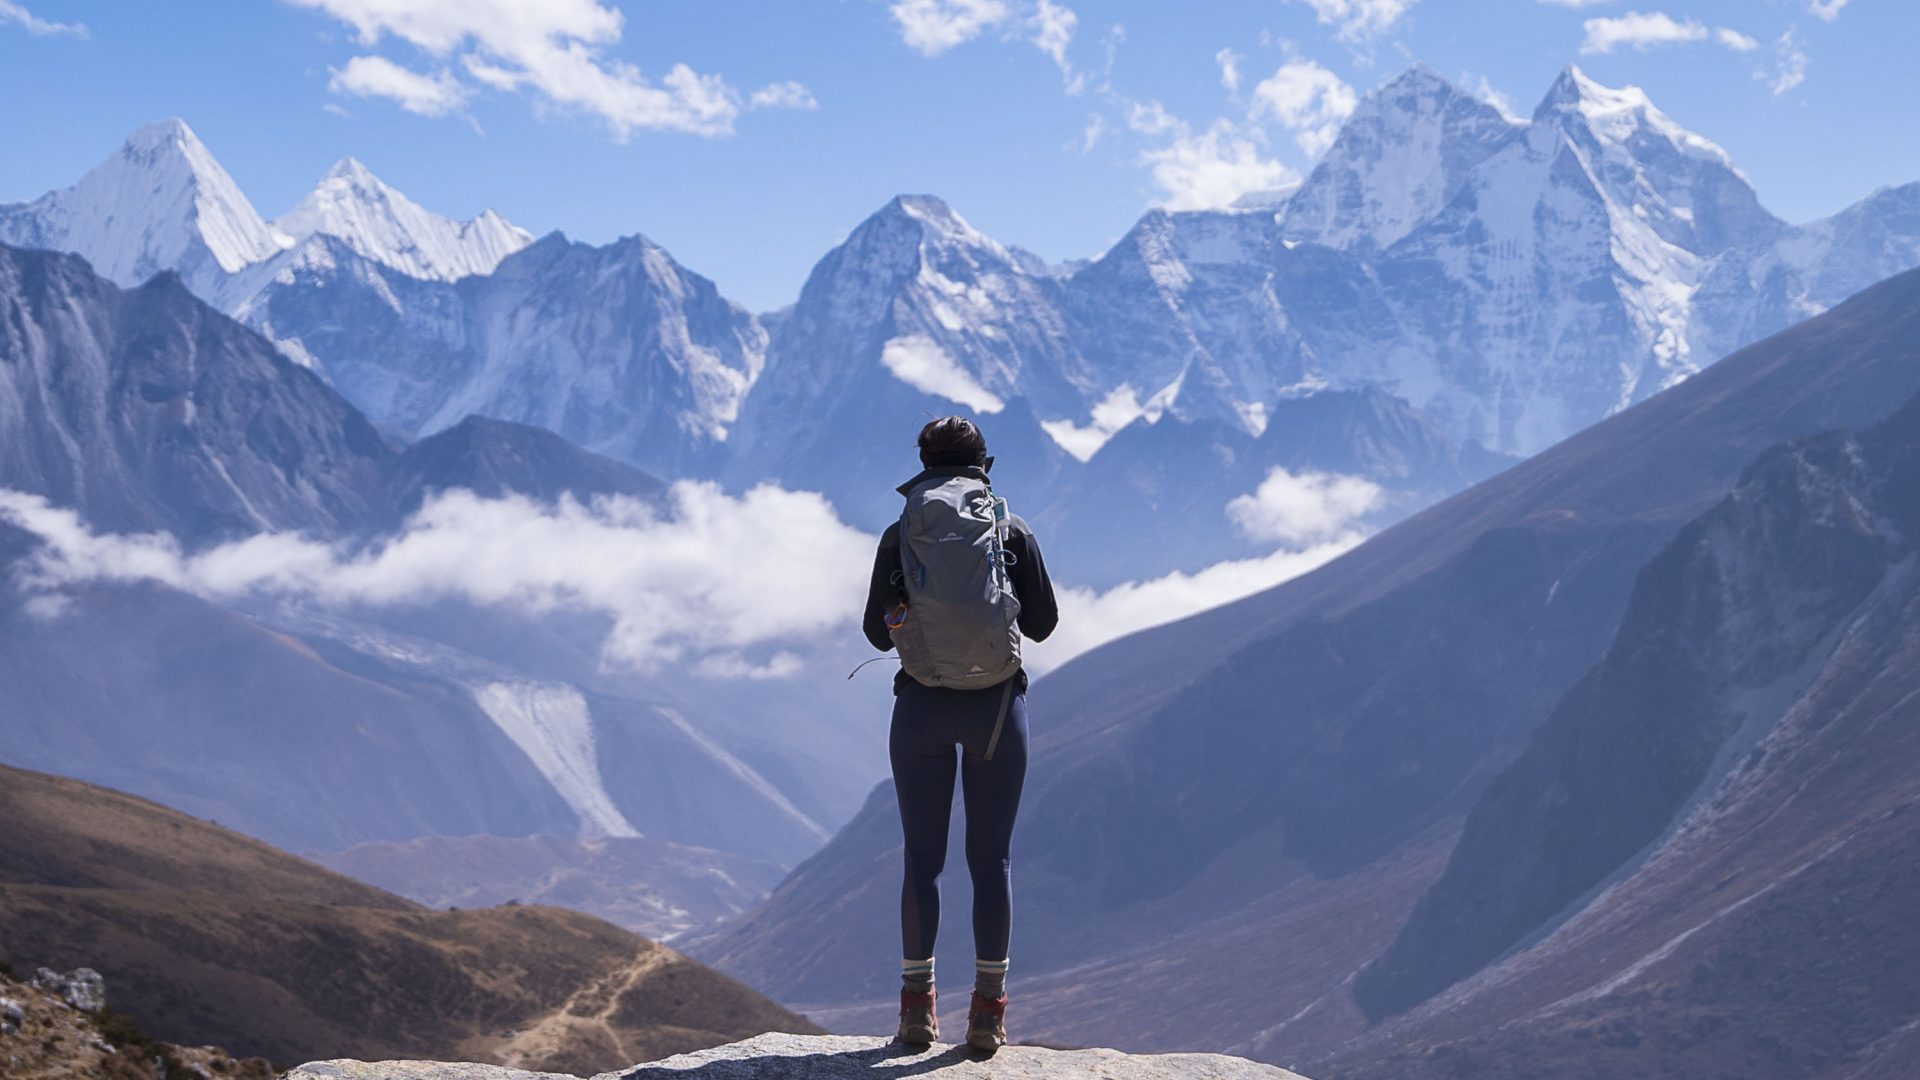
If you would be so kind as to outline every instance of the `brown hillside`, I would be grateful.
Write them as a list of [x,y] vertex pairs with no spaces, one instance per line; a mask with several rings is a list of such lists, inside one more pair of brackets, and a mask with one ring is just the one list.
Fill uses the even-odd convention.
[[0,929],[0,957],[18,968],[92,966],[106,976],[117,1008],[158,1038],[184,1044],[213,1044],[286,1062],[336,1057],[371,1059],[417,1057],[486,1061],[537,1069],[590,1073],[774,1030],[808,1032],[818,1029],[741,985],[673,951],[590,916],[546,907],[509,906],[469,911],[433,911],[208,823],[140,799],[72,780],[0,766]]

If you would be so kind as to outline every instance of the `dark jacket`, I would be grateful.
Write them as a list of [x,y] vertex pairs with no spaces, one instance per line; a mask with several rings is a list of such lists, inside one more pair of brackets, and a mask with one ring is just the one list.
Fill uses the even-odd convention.
[[[1023,636],[1034,641],[1043,641],[1052,633],[1058,622],[1058,607],[1037,540],[1026,522],[1017,515],[1010,515],[1006,549],[1012,557],[1009,573],[1016,598],[1020,601],[1018,626]],[[905,597],[904,588],[894,580],[901,567],[899,525],[897,521],[884,530],[876,553],[863,620],[863,633],[874,647],[884,652],[894,648],[885,621],[888,612]],[[899,488],[903,495],[915,485],[929,478],[974,475],[984,478],[986,474],[975,466],[935,466],[924,470]],[[1025,689],[1027,678],[1024,668],[1017,676],[1016,689]],[[895,676],[896,691],[907,676],[903,670]]]

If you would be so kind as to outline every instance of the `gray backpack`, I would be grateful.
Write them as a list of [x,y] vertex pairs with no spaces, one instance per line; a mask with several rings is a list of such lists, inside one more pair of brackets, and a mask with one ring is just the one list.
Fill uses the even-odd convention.
[[968,689],[992,687],[1011,679],[1020,669],[1019,604],[1007,570],[1011,559],[1005,546],[1008,527],[1007,504],[982,477],[967,475],[931,478],[909,489],[899,527],[902,577],[907,604],[887,618],[891,637],[907,675],[926,686]]

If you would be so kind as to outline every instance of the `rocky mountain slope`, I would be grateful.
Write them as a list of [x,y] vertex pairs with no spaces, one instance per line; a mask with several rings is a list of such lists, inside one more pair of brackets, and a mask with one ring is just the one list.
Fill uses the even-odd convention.
[[[984,1060],[970,1055],[964,1047],[935,1046],[922,1050],[872,1037],[768,1035],[733,1044],[678,1056],[618,1073],[622,1077],[676,1077],[712,1080],[774,1076],[825,1080],[934,1072],[957,1078],[1099,1077],[1108,1080],[1303,1080],[1293,1072],[1217,1054],[1129,1055],[1109,1050],[1060,1050],[1013,1045]],[[525,1073],[510,1074],[502,1069],[440,1062],[319,1061],[289,1070],[288,1080],[538,1080]],[[593,1080],[609,1080],[617,1074],[609,1073]]]
[[236,1059],[218,1047],[186,1047],[153,1039],[110,1006],[99,973],[85,968],[62,974],[45,968],[18,977],[0,966],[0,1056],[10,1080],[77,1080],[107,1076],[119,1080],[167,1080],[168,1076],[230,1080],[272,1080],[280,1073],[262,1057]]
[[[1786,437],[1876,422],[1920,389],[1920,275],[1908,273],[1759,345],[1389,530],[1324,568],[1255,597],[1097,649],[1038,682],[1031,696],[1039,729],[1015,855],[1024,899],[1015,948],[1037,1025],[1048,1037],[1155,1049],[1209,1044],[1276,1060],[1304,1060],[1309,1048],[1331,1049],[1366,1026],[1350,990],[1354,974],[1388,947],[1420,895],[1442,870],[1463,814],[1615,637],[1639,571],[1687,522],[1722,498],[1760,451]],[[898,842],[891,792],[882,786],[857,818],[756,910],[694,950],[791,1002],[847,1004],[884,991],[884,972],[842,958],[886,953],[897,887],[886,871]],[[1083,1006],[1104,979],[1125,979],[1142,1005]],[[1279,965],[1294,976],[1278,987],[1265,974]],[[1255,1002],[1242,989],[1269,986]]]
[[0,247],[0,376],[0,486],[41,495],[82,512],[96,527],[119,531],[165,530],[192,539],[243,535],[265,529],[306,528],[345,532],[364,527],[378,512],[383,466],[396,453],[368,420],[316,377],[285,360],[260,338],[197,301],[171,273],[124,291],[98,276],[77,256]]
[[[1736,1061],[1747,1076],[1872,1076],[1916,1061],[1909,1037],[1920,1007],[1905,973],[1920,939],[1920,919],[1909,901],[1920,838],[1908,813],[1920,798],[1913,743],[1920,714],[1920,595],[1913,572],[1920,513],[1920,396],[1891,418],[1862,432],[1816,436],[1769,450],[1720,504],[1685,528],[1642,572],[1615,640],[1469,813],[1458,847],[1389,950],[1356,981],[1359,1003],[1380,1018],[1432,1001],[1371,1040],[1375,1049],[1329,1074],[1531,1075],[1547,1060],[1660,1062],[1670,1074],[1695,1074]],[[1436,1042],[1445,1048],[1445,1069],[1422,1068]]]
[[157,1038],[291,1061],[325,1057],[455,1057],[526,1067],[589,1072],[720,1043],[769,1030],[807,1032],[812,1026],[747,989],[661,946],[593,918],[553,908],[509,906],[473,911],[433,911],[205,822],[126,795],[67,779],[0,766],[0,812],[10,824],[0,837],[0,958],[13,965],[75,966],[84,955],[114,989],[115,1006]]

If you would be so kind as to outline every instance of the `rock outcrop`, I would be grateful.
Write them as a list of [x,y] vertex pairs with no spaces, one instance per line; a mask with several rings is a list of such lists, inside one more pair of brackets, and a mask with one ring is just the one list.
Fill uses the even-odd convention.
[[[1060,1050],[1031,1046],[1009,1046],[989,1059],[970,1053],[966,1047],[939,1045],[921,1051],[876,1037],[812,1036],[769,1033],[744,1041],[600,1075],[593,1080],[643,1080],[668,1076],[690,1080],[785,1078],[869,1080],[937,1072],[949,1078],[992,1077],[1003,1079],[1078,1077],[1125,1080],[1303,1080],[1296,1073],[1230,1056],[1214,1054],[1131,1055],[1108,1049]],[[486,1065],[421,1061],[370,1062],[334,1060],[305,1064],[288,1072],[283,1080],[545,1080],[556,1075]]]

